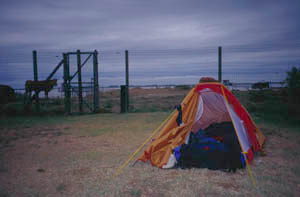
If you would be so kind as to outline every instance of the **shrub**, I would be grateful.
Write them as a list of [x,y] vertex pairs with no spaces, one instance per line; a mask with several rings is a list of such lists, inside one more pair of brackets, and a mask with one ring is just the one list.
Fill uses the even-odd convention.
[[188,90],[192,88],[191,87],[190,85],[176,85],[176,87],[175,88],[184,90]]
[[291,70],[292,71],[287,72],[287,76],[286,80],[287,84],[289,97],[291,102],[293,103],[300,104],[300,68],[293,67]]

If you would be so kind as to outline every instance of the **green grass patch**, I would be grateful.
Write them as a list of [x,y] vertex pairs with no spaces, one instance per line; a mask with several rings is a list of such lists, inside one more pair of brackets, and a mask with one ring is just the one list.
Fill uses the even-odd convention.
[[36,116],[14,116],[16,117],[8,116],[1,116],[0,119],[0,128],[21,128],[25,127],[26,128],[36,126],[47,125],[51,125],[64,123],[73,122],[80,120],[80,116],[69,116],[59,115],[55,116],[51,115],[42,115],[38,116],[34,115]]
[[238,99],[246,108],[255,120],[255,122],[260,123],[266,123],[278,127],[290,128],[294,129],[300,127],[300,106],[293,104],[288,102],[287,91],[286,89],[276,90],[277,91],[271,90],[247,91],[235,91],[234,94]]
[[61,192],[59,193],[63,193],[66,189],[66,184],[62,183],[60,184],[56,187],[56,191]]
[[89,152],[85,152],[81,155],[81,159],[94,161],[98,161],[102,159],[103,155],[103,153],[96,151],[87,151]]
[[94,137],[104,134],[104,133],[113,132],[116,130],[110,127],[105,127],[107,128],[102,128],[92,131],[87,132],[88,135],[92,137]]

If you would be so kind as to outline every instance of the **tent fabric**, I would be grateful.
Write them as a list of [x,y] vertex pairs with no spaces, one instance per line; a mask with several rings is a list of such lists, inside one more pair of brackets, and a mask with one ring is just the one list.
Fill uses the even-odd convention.
[[198,92],[206,88],[208,88],[221,95],[223,94],[222,92],[222,88],[223,88],[225,96],[226,96],[229,103],[232,107],[235,112],[240,118],[244,123],[245,128],[247,128],[248,137],[249,137],[254,150],[254,151],[258,151],[262,150],[262,146],[265,140],[265,138],[255,125],[251,118],[249,114],[232,93],[223,85],[219,83],[205,83],[201,84],[197,84],[194,91]]
[[197,111],[195,121],[197,121],[202,117],[204,109],[203,108],[203,101],[202,96],[199,96],[198,99]]
[[245,130],[245,128],[242,120],[240,120],[240,119],[232,109],[233,108],[229,108],[230,113],[235,126],[236,131],[238,134],[240,145],[241,146],[243,151],[247,151],[249,150],[251,145],[248,139],[248,136]]
[[[196,132],[200,129],[204,129],[206,128],[213,123],[219,123],[224,122],[231,121],[230,116],[227,110],[223,100],[224,100],[222,96],[212,91],[203,91],[205,92],[200,91],[200,98],[202,98],[202,101],[203,115],[197,119],[192,128],[192,132]],[[205,107],[203,107],[203,103],[205,103]]]
[[143,155],[138,159],[145,162],[148,160],[152,163],[151,164],[161,168],[161,167],[167,163],[172,152],[174,148],[184,143],[186,138],[189,133],[194,122],[197,110],[198,98],[199,94],[196,94],[195,94],[194,90],[190,91],[181,104],[182,106],[182,112],[183,114],[182,119],[184,124],[181,126],[177,126],[176,120],[178,113],[177,111],[166,124],[163,128],[161,132],[152,143],[145,151]]
[[[258,128],[256,127],[249,114],[232,93],[221,83],[210,82],[208,83],[199,83],[190,91],[181,103],[182,109],[182,118],[183,124],[179,126],[177,125],[176,120],[178,113],[177,111],[164,126],[160,133],[138,159],[144,162],[149,160],[152,165],[162,168],[168,161],[174,149],[180,145],[184,144],[187,137],[191,131],[198,131],[200,128],[203,129],[214,123],[218,123],[228,121],[232,121],[235,127],[236,133],[238,137],[240,145],[243,151],[248,152],[248,158],[250,162],[254,156],[252,151],[262,151],[262,146],[265,140],[265,138]],[[228,103],[226,108],[226,102]]]

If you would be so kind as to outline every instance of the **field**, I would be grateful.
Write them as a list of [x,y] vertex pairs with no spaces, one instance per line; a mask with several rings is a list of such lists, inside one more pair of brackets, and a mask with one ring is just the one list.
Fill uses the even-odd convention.
[[[260,113],[253,116],[267,139],[264,149],[268,156],[257,156],[251,166],[252,171],[256,181],[256,187],[254,187],[246,169],[239,170],[235,173],[229,173],[204,169],[180,169],[162,170],[145,163],[139,162],[134,166],[130,165],[123,170],[122,174],[113,179],[113,174],[130,155],[143,143],[156,127],[168,116],[170,109],[181,100],[188,90],[155,90],[160,92],[140,90],[135,90],[140,93],[133,94],[132,110],[139,113],[120,114],[116,113],[110,113],[75,116],[69,116],[57,115],[2,117],[0,121],[0,196],[300,196],[300,135],[298,126],[288,125],[275,120],[265,122],[267,114]],[[118,100],[109,101],[108,97],[103,99],[104,105],[114,111],[118,111],[116,104]],[[247,105],[248,100],[243,93],[239,93],[239,99]],[[159,110],[162,103],[169,103],[168,107]],[[116,94],[112,92],[107,94]]]

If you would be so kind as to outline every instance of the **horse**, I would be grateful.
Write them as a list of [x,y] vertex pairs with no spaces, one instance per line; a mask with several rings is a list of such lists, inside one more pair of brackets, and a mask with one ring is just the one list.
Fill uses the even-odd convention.
[[52,79],[54,80],[43,80],[39,81],[27,80],[25,84],[25,87],[26,93],[24,94],[28,95],[28,93],[31,99],[31,97],[32,91],[36,91],[38,93],[42,91],[46,92],[45,93],[46,98],[48,99],[48,92],[52,90],[55,85],[56,87],[57,83],[57,79]]

